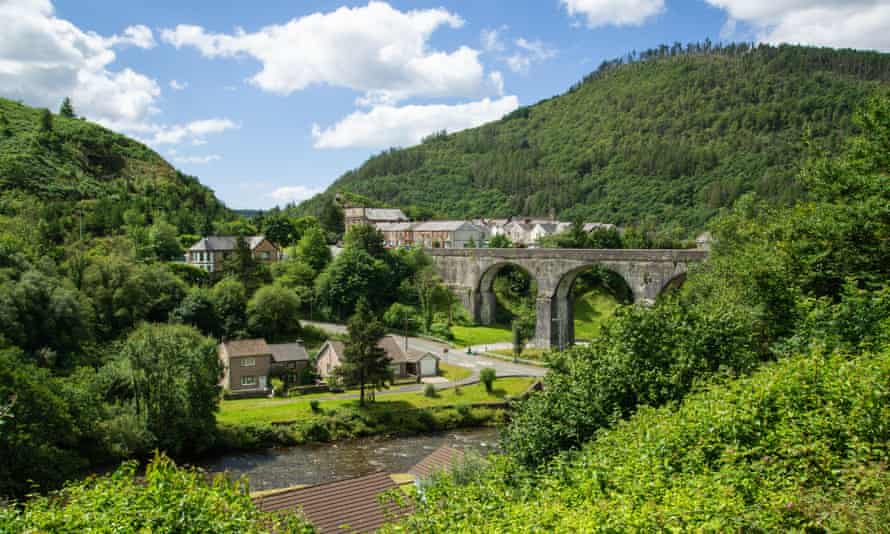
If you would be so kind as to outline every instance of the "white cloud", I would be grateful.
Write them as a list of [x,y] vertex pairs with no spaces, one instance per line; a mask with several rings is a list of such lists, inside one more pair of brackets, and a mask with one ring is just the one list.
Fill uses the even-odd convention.
[[220,160],[221,156],[214,154],[199,156],[177,156],[173,158],[173,161],[180,164],[206,164],[215,161]]
[[557,51],[539,40],[529,41],[524,38],[519,38],[514,42],[518,50],[513,54],[505,58],[506,65],[514,72],[527,74],[531,65],[537,62],[541,62],[556,56]]
[[501,28],[491,29],[486,28],[481,31],[480,38],[483,49],[487,52],[501,52],[505,50],[505,45],[501,37],[502,32],[506,31],[507,27],[503,25]]
[[630,26],[643,24],[647,19],[664,11],[664,0],[560,0],[565,5],[570,16],[584,16],[588,27],[592,28],[610,25],[619,26]]
[[502,73],[499,71],[494,71],[489,74],[489,79],[495,90],[498,96],[503,96],[504,92],[504,82]]
[[127,68],[115,71],[108,67],[117,59],[113,47],[119,45],[150,47],[154,41],[150,30],[144,26],[131,26],[121,35],[105,37],[90,31],[84,31],[67,21],[55,17],[52,4],[46,0],[1,0],[0,5],[0,70],[0,94],[8,98],[19,99],[31,105],[42,106],[55,109],[66,96],[71,98],[77,113],[112,127],[123,127],[137,125],[157,110],[155,103],[161,91],[155,80]]
[[711,5],[725,10],[730,15],[725,28],[733,32],[737,29],[736,22],[743,22],[752,27],[759,41],[774,43],[788,43],[890,51],[890,3],[882,0],[706,0]]
[[174,79],[169,82],[169,87],[175,91],[181,91],[187,88],[188,86],[188,82],[180,82]]
[[301,186],[287,186],[278,188],[266,195],[268,197],[280,203],[284,203],[299,202],[310,198],[324,191],[324,188],[316,188]]
[[331,12],[311,14],[279,25],[272,25],[250,33],[240,29],[231,34],[207,32],[202,26],[181,25],[161,31],[161,39],[177,47],[193,47],[206,57],[252,57],[261,63],[262,69],[250,79],[251,83],[269,92],[288,94],[320,83],[349,88],[365,93],[363,104],[392,103],[411,97],[478,97],[485,87],[484,69],[478,58],[479,51],[465,46],[446,52],[429,49],[428,42],[434,31],[441,27],[459,28],[465,23],[460,17],[444,9],[400,11],[383,2],[373,1],[366,6],[353,8],[343,7]]
[[136,25],[125,28],[123,35],[114,35],[106,40],[111,45],[130,45],[145,49],[149,49],[154,48],[157,44],[155,40],[151,29],[144,25]]
[[394,146],[405,146],[417,143],[425,136],[443,129],[452,132],[476,126],[498,119],[518,107],[518,98],[514,96],[506,96],[497,100],[486,98],[479,101],[456,105],[411,105],[399,107],[387,105],[376,106],[368,111],[356,111],[331,127],[324,129],[317,125],[313,125],[314,147],[319,148],[349,148],[353,147],[376,148],[384,148]]
[[147,126],[146,133],[152,133],[153,137],[146,142],[153,145],[176,144],[189,140],[194,145],[201,145],[206,144],[205,137],[210,134],[221,133],[228,130],[240,128],[237,124],[229,119],[218,118],[193,121],[186,124],[169,126],[159,125],[153,125]]

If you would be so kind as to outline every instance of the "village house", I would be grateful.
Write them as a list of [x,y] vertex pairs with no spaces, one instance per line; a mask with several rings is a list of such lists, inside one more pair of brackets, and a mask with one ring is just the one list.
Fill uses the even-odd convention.
[[[387,335],[378,342],[378,346],[382,348],[390,360],[390,366],[395,378],[423,377],[438,376],[439,357],[430,352],[411,348],[406,349],[399,339],[391,335]],[[345,346],[342,342],[329,340],[323,345],[318,354],[316,360],[317,373],[324,379],[330,377],[343,359]]]
[[348,206],[344,208],[344,224],[346,232],[353,226],[363,224],[374,226],[385,223],[391,223],[408,222],[409,218],[399,209],[379,208],[372,208]]
[[[237,247],[238,238],[234,236],[208,236],[203,238],[189,248],[186,254],[186,261],[190,264],[209,272],[216,272],[221,271],[225,260],[233,255]],[[273,243],[263,236],[248,236],[244,238],[255,260],[264,263],[271,263],[279,261],[281,257],[280,249]]]
[[218,345],[219,357],[224,367],[224,374],[220,383],[223,388],[233,393],[260,392],[268,391],[270,374],[277,368],[291,372],[298,372],[309,365],[309,356],[301,342],[281,344],[267,344],[264,339],[229,340]]
[[387,223],[377,224],[376,228],[383,234],[385,247],[392,248],[417,246],[423,248],[462,248],[483,246],[487,239],[487,233],[485,229],[467,221],[447,221],[443,220],[406,223]]

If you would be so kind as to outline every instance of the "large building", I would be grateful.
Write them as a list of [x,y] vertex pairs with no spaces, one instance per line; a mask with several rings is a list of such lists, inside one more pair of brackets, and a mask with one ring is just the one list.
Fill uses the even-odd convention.
[[373,226],[377,226],[378,224],[406,222],[410,220],[400,209],[380,208],[371,208],[351,206],[344,207],[344,224],[346,232],[353,226],[361,224],[365,224]]
[[487,233],[485,229],[468,221],[446,221],[436,221],[385,223],[374,225],[383,234],[385,245],[390,248],[407,247],[436,248],[462,248],[482,246],[487,240]]
[[[234,236],[209,236],[203,238],[189,248],[186,254],[186,261],[190,264],[209,272],[217,272],[223,270],[223,262],[235,252],[238,238]],[[276,245],[264,237],[265,236],[248,236],[244,238],[255,260],[264,263],[270,263],[277,262],[280,258],[280,250]]]

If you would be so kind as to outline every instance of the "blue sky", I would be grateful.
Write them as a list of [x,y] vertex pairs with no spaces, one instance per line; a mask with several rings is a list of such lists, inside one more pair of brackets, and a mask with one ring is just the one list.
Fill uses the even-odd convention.
[[492,120],[517,107],[563,92],[604,60],[664,43],[704,40],[755,40],[890,50],[890,2],[870,0],[600,0],[360,2],[284,1],[221,1],[0,0],[0,22],[7,30],[0,34],[0,95],[55,109],[63,96],[71,96],[76,110],[88,118],[143,140],[185,172],[196,175],[232,208],[265,208],[307,198],[374,153],[393,145],[406,146],[438,128],[453,131]]

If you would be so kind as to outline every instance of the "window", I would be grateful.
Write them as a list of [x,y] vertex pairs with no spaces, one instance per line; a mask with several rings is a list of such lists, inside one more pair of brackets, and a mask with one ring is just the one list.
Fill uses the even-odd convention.
[[252,358],[241,358],[240,363],[241,367],[254,367],[256,364],[256,358],[250,357]]
[[259,255],[260,255],[260,258],[264,260],[268,260],[270,256],[269,252],[267,251],[261,251]]
[[256,383],[256,377],[254,376],[242,376],[241,379],[241,386],[248,386],[255,385]]

